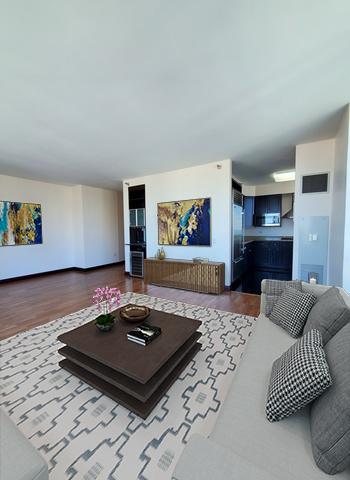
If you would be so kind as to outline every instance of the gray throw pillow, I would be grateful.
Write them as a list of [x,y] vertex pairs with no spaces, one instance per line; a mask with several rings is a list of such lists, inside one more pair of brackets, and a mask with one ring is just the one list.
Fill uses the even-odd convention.
[[322,345],[322,338],[320,333],[316,330],[312,330],[307,333],[291,347],[278,359],[273,364],[268,392],[266,408],[267,419],[272,422],[282,420],[308,404],[316,398],[333,383],[332,382],[324,351]]
[[313,453],[316,463],[322,470],[328,474],[334,474],[346,470],[350,465],[350,324],[346,324],[325,346],[325,350],[333,384],[326,392],[313,403],[310,413],[311,437]]
[[265,279],[265,286],[264,290],[265,296],[265,315],[269,317],[273,308],[275,304],[278,300],[287,287],[291,287],[297,290],[302,291],[302,284],[300,280],[294,280],[288,281]]
[[270,320],[288,331],[290,335],[296,338],[302,333],[305,323],[312,308],[317,298],[312,295],[312,294],[301,292],[293,288],[287,287],[279,299],[274,306],[270,315]]
[[338,289],[334,287],[330,287],[326,292],[321,295],[311,311],[305,325],[304,332],[306,332],[316,328],[321,331],[324,345],[343,327],[350,322],[350,310],[346,305]]

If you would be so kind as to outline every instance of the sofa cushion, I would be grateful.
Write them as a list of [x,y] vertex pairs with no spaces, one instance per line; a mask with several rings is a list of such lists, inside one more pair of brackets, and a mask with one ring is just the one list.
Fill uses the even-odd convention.
[[293,288],[287,287],[279,299],[274,306],[270,315],[270,320],[286,330],[295,338],[301,334],[308,316],[316,300],[316,298],[311,294],[301,292]]
[[287,287],[291,287],[297,290],[302,291],[302,285],[301,281],[297,280],[287,281],[266,279],[263,284],[263,292],[266,295],[265,300],[265,315],[269,316],[275,304],[278,300]]
[[[244,352],[229,391],[220,408],[219,416],[210,436],[211,440],[229,449],[237,455],[261,467],[273,476],[285,480],[330,480],[330,476],[319,469],[314,461],[311,444],[309,413],[308,406],[280,422],[271,423],[267,421],[265,411],[267,389],[273,361],[296,342],[287,332],[274,324],[265,315],[260,315],[256,323],[255,329]],[[339,473],[335,480],[350,480],[350,467],[346,472]],[[216,480],[214,475],[211,480]]]
[[329,474],[333,474],[344,470],[350,466],[350,322],[340,330],[328,343],[325,348],[326,355],[333,381],[333,385],[319,398],[314,402],[311,408],[311,431],[312,445],[314,457],[317,464],[322,470]]
[[304,333],[316,328],[321,331],[324,345],[345,325],[350,322],[350,310],[345,303],[337,288],[331,287],[326,292],[321,295],[311,310],[304,328]]
[[322,338],[320,333],[316,330],[312,330],[307,333],[291,347],[279,358],[273,363],[268,392],[266,408],[266,413],[268,420],[272,422],[281,420],[289,416],[304,407],[317,397],[331,385],[331,378],[324,351],[322,345]]
[[281,477],[276,477],[267,472],[263,467],[258,467],[251,462],[236,454],[231,450],[221,446],[207,438],[197,434],[192,435],[177,464],[174,472],[172,476],[172,480],[255,480],[277,480]]
[[0,480],[48,480],[49,478],[47,465],[43,458],[39,453],[24,436],[8,416],[0,408]]

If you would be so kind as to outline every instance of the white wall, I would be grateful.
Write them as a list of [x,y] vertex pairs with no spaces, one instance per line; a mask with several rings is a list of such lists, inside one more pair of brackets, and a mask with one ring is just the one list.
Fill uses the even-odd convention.
[[295,192],[295,181],[289,181],[287,182],[274,182],[272,183],[253,186],[249,185],[242,185],[242,191],[243,195],[250,196],[268,195],[277,194],[286,194]]
[[[345,114],[345,119],[342,120],[346,124],[347,121],[347,158],[346,181],[345,206],[344,231],[344,244],[343,267],[343,286],[350,294],[350,117],[350,107],[348,104]],[[346,141],[346,130],[344,136],[344,144]]]
[[73,262],[74,266],[81,268],[85,268],[85,253],[84,230],[83,203],[82,185],[77,185],[72,188],[72,202],[73,222],[74,226],[73,245]]
[[279,237],[280,236],[294,236],[294,224],[293,219],[286,218],[282,218],[282,223],[281,227],[252,227],[245,229],[245,233],[246,237],[253,236],[265,236],[270,237],[275,236]]
[[6,176],[0,176],[0,200],[36,203],[40,203],[42,208],[42,225],[43,243],[38,245],[22,246],[8,246],[0,247],[0,279],[8,278],[52,270],[67,268],[73,266],[73,251],[72,247],[73,239],[72,192],[71,187],[28,180]]
[[122,260],[124,255],[123,249],[119,248],[119,233],[122,238],[123,232],[118,231],[119,227],[118,220],[118,199],[120,202],[121,196],[116,191],[97,188],[82,185],[83,228],[84,236],[84,263],[83,267],[87,268],[100,265],[116,262]]
[[347,183],[346,179],[348,160],[349,138],[349,109],[347,108],[343,115],[335,140],[334,176],[333,187],[332,207],[331,214],[330,243],[329,256],[330,260],[329,267],[329,283],[333,285],[343,285],[344,240],[345,232],[345,219],[346,197],[346,191]]
[[[327,216],[331,217],[332,205],[335,141],[334,139],[321,141],[298,145],[296,147],[296,175],[295,188],[294,211],[294,228],[295,232],[294,241],[293,264],[293,278],[298,278],[299,274],[299,235],[298,235],[301,218],[305,216]],[[329,193],[301,194],[301,184],[303,175],[315,174],[330,172],[329,183]],[[328,267],[327,269],[326,282],[328,282]]]
[[122,199],[121,194],[111,190],[100,189],[83,186],[67,186],[6,176],[0,176],[0,200],[40,203],[42,208],[43,243],[38,245],[0,247],[0,279],[3,279],[78,266],[83,268],[121,261],[124,257],[124,251],[121,244],[122,240]]
[[[138,178],[128,179],[123,182],[124,194],[124,219],[125,243],[129,244],[128,186],[145,184],[146,206],[147,257],[154,256],[158,248],[157,203],[169,201],[205,197],[211,197],[212,223],[211,227],[212,235],[212,245],[208,247],[180,246],[165,246],[164,250],[169,258],[188,259],[198,256],[207,257],[212,261],[220,261],[225,262],[226,285],[230,285],[231,281],[231,192],[232,164],[231,159],[199,166]],[[125,247],[126,271],[129,271],[129,246]],[[221,169],[217,169],[217,164],[221,164]]]
[[123,191],[117,191],[117,219],[118,241],[118,257],[117,261],[124,261],[125,257],[124,238],[124,216],[123,195]]

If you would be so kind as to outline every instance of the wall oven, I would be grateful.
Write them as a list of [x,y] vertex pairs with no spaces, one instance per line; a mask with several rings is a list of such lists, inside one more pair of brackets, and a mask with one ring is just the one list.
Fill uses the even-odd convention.
[[145,227],[130,227],[130,244],[140,244],[142,245],[146,243],[146,231]]

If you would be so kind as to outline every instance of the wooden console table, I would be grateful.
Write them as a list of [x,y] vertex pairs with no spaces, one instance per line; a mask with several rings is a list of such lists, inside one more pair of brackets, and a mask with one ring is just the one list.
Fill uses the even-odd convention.
[[225,264],[220,262],[196,263],[190,260],[185,260],[167,259],[161,260],[153,258],[149,258],[144,260],[144,281],[151,284],[194,291],[197,292],[219,294],[224,291],[225,283]]

